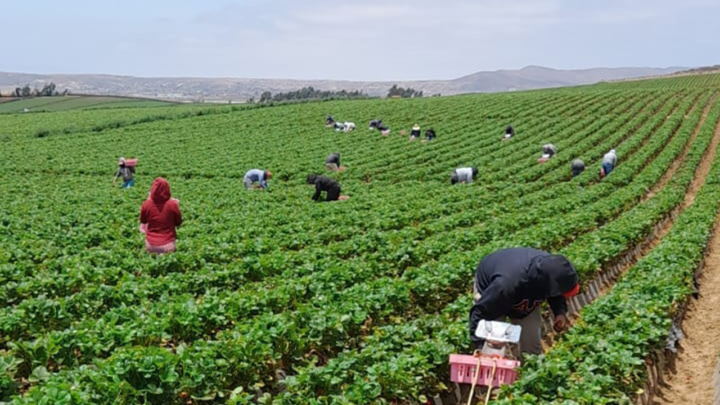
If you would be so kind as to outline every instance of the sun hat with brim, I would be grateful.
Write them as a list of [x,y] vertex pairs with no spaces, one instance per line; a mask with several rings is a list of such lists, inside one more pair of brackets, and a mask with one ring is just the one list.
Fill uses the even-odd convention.
[[416,124],[415,124],[412,129],[415,130],[419,130],[420,128],[420,126]]

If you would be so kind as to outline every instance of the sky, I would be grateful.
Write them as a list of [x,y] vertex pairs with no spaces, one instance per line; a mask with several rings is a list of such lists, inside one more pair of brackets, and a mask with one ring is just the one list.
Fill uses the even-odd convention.
[[49,74],[68,73],[94,73],[157,77],[221,77],[356,80],[435,80],[456,78],[479,71],[517,69],[530,65],[564,69],[600,67],[694,67],[720,64],[719,0],[279,0],[0,0],[0,13],[3,17],[3,39],[0,43],[0,71]]

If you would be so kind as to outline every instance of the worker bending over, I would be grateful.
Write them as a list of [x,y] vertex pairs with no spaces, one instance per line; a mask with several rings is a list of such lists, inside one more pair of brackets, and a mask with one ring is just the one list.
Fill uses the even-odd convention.
[[272,172],[268,171],[264,171],[260,169],[251,169],[244,175],[243,180],[244,185],[246,190],[255,189],[260,189],[265,190],[268,186],[268,180],[272,178]]
[[575,177],[581,174],[585,169],[585,165],[583,161],[579,159],[572,160],[571,167],[573,177]]
[[478,173],[478,169],[475,167],[466,167],[460,168],[454,170],[451,175],[451,184],[454,185],[458,183],[465,184],[472,184]]
[[548,302],[554,316],[553,328],[558,333],[566,327],[567,299],[579,293],[578,277],[575,269],[568,259],[561,255],[553,255],[547,252],[530,248],[511,248],[499,250],[484,257],[476,268],[473,287],[474,301],[470,312],[469,325],[471,340],[478,349],[482,348],[483,340],[477,337],[475,333],[480,320],[495,321],[503,321],[509,316],[511,323],[522,326],[520,349],[521,353],[538,354],[542,353],[541,336],[541,306],[544,301]]
[[321,193],[326,192],[326,201],[331,201],[346,200],[350,198],[347,196],[341,196],[341,185],[333,179],[325,176],[313,174],[309,174],[307,177],[307,183],[315,186],[315,193],[311,199],[319,203],[321,200]]
[[421,136],[421,129],[419,125],[417,124],[415,124],[412,128],[409,139],[409,141],[413,141],[420,138]]
[[514,136],[515,134],[515,132],[512,126],[510,125],[508,125],[505,130],[504,138],[502,139],[508,139]]
[[602,162],[601,169],[601,177],[604,177],[610,174],[614,169],[617,163],[617,156],[614,148],[604,155]]

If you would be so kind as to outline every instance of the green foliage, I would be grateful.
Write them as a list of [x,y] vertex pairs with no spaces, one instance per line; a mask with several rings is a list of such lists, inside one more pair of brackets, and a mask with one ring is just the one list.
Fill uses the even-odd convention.
[[[8,197],[0,206],[0,401],[22,404],[199,403],[350,404],[421,402],[449,390],[447,354],[469,350],[466,322],[473,269],[482,256],[500,247],[527,245],[567,253],[586,283],[652,232],[654,225],[679,205],[713,134],[719,113],[715,103],[693,143],[688,144],[715,92],[716,75],[692,80],[683,78],[535,92],[405,100],[354,100],[268,106],[183,107],[2,115],[6,137],[0,150],[0,194]],[[684,212],[666,240],[632,270],[606,298],[586,308],[583,322],[575,326],[549,354],[526,363],[520,382],[503,393],[508,403],[552,402],[621,403],[629,401],[642,380],[642,359],[665,338],[674,306],[686,296],[715,212],[719,180],[714,173],[692,206]],[[185,217],[175,254],[155,257],[144,254],[142,235],[137,232],[137,214],[154,176],[168,177]],[[361,122],[380,117],[395,130],[417,123],[435,128],[441,135],[435,142],[408,142],[406,137],[359,130],[346,134],[323,128],[326,111]],[[340,150],[348,171],[333,174],[351,200],[340,203],[316,204],[304,180],[308,173],[322,171],[325,155]],[[118,155],[140,157],[135,189],[125,190],[109,187]],[[274,171],[269,192],[245,192],[240,181],[245,171],[255,167]],[[450,187],[449,176],[453,168],[473,164],[481,169],[476,184]],[[621,162],[608,178],[598,179],[601,156],[611,148],[617,149]],[[668,184],[650,198],[647,193],[686,149],[688,153]],[[536,164],[542,143],[558,145],[558,155],[543,165]],[[569,163],[578,156],[588,163],[586,173],[572,179]],[[509,141],[499,141],[509,118],[519,134]]]

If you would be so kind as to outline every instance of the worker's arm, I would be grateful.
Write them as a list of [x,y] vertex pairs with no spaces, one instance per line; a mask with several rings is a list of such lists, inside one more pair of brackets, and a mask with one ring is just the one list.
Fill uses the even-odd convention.
[[113,181],[113,186],[115,185],[117,180],[121,175],[121,171],[119,170],[118,170],[115,175]]
[[479,301],[472,306],[470,313],[470,320],[469,324],[471,340],[476,348],[480,348],[484,342],[481,338],[476,337],[475,333],[478,323],[482,320],[487,320],[492,321],[506,315],[511,306],[510,298],[508,297],[502,284],[502,278],[496,278],[485,290],[481,292],[481,297]]
[[144,202],[142,206],[141,205],[140,219],[140,223],[143,224],[147,224],[148,220],[148,213],[145,207],[145,206]]
[[322,192],[321,187],[319,183],[317,183],[315,184],[316,190],[314,196],[311,198],[315,201],[319,201],[320,200],[321,190]]
[[182,215],[179,206],[179,200],[175,199],[175,226],[178,227],[182,225],[183,221]]
[[566,300],[564,296],[559,296],[557,297],[551,297],[547,299],[548,303],[550,306],[552,311],[555,316],[561,315],[565,315],[567,311],[567,304]]

